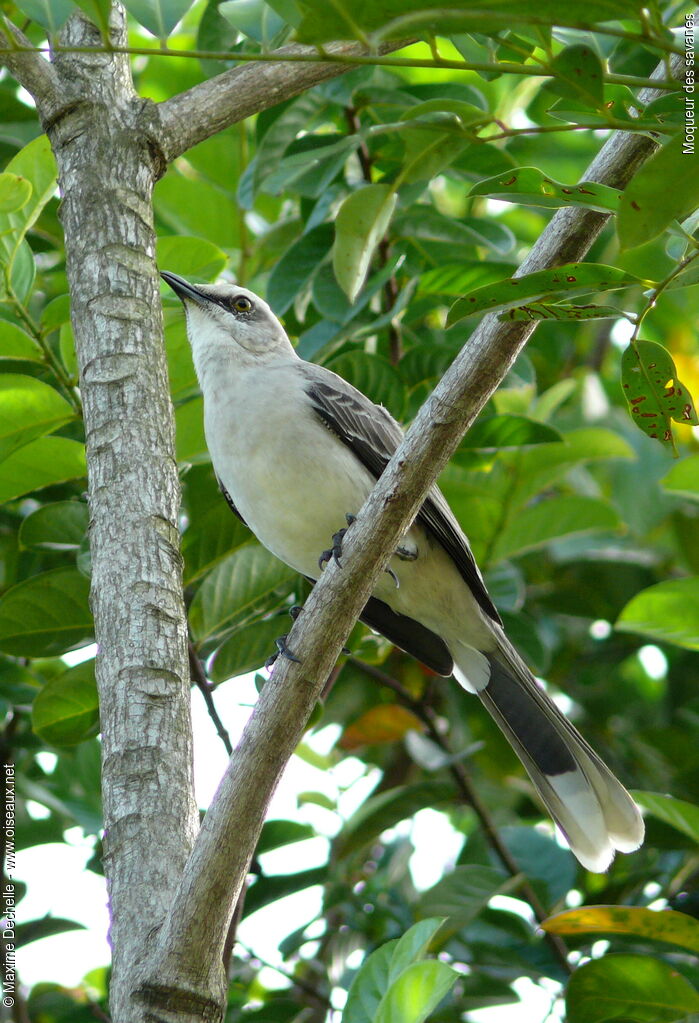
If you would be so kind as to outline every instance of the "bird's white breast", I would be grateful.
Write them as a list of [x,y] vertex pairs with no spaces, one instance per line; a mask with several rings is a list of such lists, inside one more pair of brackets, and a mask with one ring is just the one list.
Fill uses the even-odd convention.
[[346,513],[356,514],[375,481],[343,443],[319,422],[304,391],[305,382],[292,362],[276,366],[245,369],[208,385],[205,390],[205,433],[215,470],[238,510],[259,540],[280,558],[304,574],[317,578],[319,554],[331,545],[332,534],[344,526]]

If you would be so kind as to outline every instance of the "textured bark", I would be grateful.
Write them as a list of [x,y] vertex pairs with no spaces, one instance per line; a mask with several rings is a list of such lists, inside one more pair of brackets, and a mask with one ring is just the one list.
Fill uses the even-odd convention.
[[[153,184],[161,168],[146,142],[151,107],[134,94],[127,55],[60,53],[52,64],[63,102],[41,110],[58,164],[72,313],[87,441],[92,569],[91,601],[99,650],[95,667],[100,695],[103,768],[104,860],[109,892],[114,969],[111,995],[113,1019],[122,1023],[136,1019],[128,1002],[139,964],[147,953],[149,932],[164,919],[199,825],[193,785],[186,619],[182,593],[178,527],[179,487],[174,453],[174,431],[163,342],[151,199]],[[98,30],[82,16],[74,16],[63,33],[63,45],[99,46]],[[125,44],[123,12],[114,10],[112,42]]]
[[[343,570],[332,564],[314,590],[289,640],[303,664],[281,660],[262,695],[196,841],[197,817],[192,785],[189,679],[177,528],[178,488],[154,252],[151,193],[168,160],[222,128],[339,73],[338,64],[272,64],[228,72],[158,107],[134,95],[127,55],[64,52],[50,65],[34,52],[5,56],[7,67],[34,96],[58,161],[69,277],[87,437],[93,573],[92,599],[99,650],[97,665],[102,713],[105,864],[111,901],[113,950],[112,1015],[115,1023],[220,1021],[224,1012],[225,982],[221,958],[225,935],[271,795],[347,635],[386,560],[435,477],[535,327],[486,318],[421,413],[347,537]],[[605,222],[601,214],[566,209],[555,216],[521,272],[581,258]],[[609,142],[587,176],[621,187],[654,146],[647,138],[627,137]],[[99,46],[97,31],[81,16],[73,16],[64,32],[64,45]],[[115,8],[113,44],[125,43],[122,11]]]

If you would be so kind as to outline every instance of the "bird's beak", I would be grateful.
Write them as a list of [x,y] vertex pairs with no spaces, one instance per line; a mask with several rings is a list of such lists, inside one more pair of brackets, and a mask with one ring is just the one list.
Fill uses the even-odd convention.
[[164,271],[159,274],[183,302],[192,301],[202,306],[211,304],[211,298],[183,278],[171,272]]

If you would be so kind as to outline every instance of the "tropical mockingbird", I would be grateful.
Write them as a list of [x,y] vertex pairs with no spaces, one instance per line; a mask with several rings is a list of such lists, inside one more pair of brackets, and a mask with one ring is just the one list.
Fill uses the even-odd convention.
[[[343,526],[347,515],[357,513],[402,439],[402,430],[389,413],[330,370],[299,359],[278,319],[263,300],[245,288],[230,284],[194,285],[170,272],[161,275],[183,302],[196,371],[204,399],[205,434],[213,465],[226,500],[267,549],[312,581],[318,577],[321,546]],[[546,694],[504,634],[500,617],[488,594],[464,534],[439,489],[434,486],[377,585],[360,618],[441,676],[454,675],[463,688],[477,695],[505,734],[577,858],[590,870],[605,871],[617,850],[631,852],[643,842],[643,820],[628,793]]]

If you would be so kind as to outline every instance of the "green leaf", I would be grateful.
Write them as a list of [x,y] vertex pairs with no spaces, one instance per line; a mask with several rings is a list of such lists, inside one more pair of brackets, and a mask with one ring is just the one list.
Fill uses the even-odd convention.
[[422,1023],[444,997],[454,984],[458,976],[457,972],[444,963],[437,961],[426,961],[410,965],[392,984],[382,999],[373,1023]]
[[466,865],[457,867],[430,889],[424,892],[420,898],[417,909],[419,916],[443,916],[448,918],[441,932],[455,933],[473,920],[488,904],[495,895],[505,893],[517,885],[518,879],[507,876],[502,870],[488,867]]
[[373,1023],[379,1005],[386,991],[393,953],[398,944],[398,938],[385,943],[368,957],[358,971],[351,984],[342,1017],[342,1023]]
[[623,458],[632,460],[634,453],[628,442],[611,430],[601,427],[584,427],[564,433],[564,443],[541,445],[527,449],[517,455],[517,469],[518,477],[511,493],[511,507],[519,506],[536,495],[573,466],[587,461]]
[[209,460],[203,422],[203,398],[199,396],[178,406],[175,411],[176,441],[176,455],[178,463],[189,462],[205,462]]
[[0,359],[12,359],[38,361],[42,361],[43,353],[35,340],[15,324],[5,321],[0,321]]
[[343,1013],[342,1023],[364,1023],[368,1020],[374,1021],[378,1018],[377,1013],[390,985],[397,980],[406,969],[423,957],[431,940],[442,924],[443,919],[428,919],[415,924],[400,939],[388,941],[368,956],[353,979]]
[[194,637],[199,642],[221,632],[224,628],[248,623],[256,616],[280,606],[294,583],[297,573],[283,564],[264,548],[257,544],[251,544],[237,550],[214,568],[206,578],[195,596],[190,609],[190,623]]
[[543,921],[540,926],[549,933],[578,936],[584,934],[623,934],[656,940],[680,946],[690,951],[699,953],[699,920],[686,914],[672,910],[657,911],[642,907],[624,906],[587,906],[582,908],[565,911]]
[[219,6],[219,12],[229,23],[249,38],[258,43],[268,45],[284,26],[286,22],[263,0],[224,0]]
[[19,657],[48,657],[60,654],[91,641],[93,636],[93,624],[89,606],[89,581],[75,568],[60,568],[35,575],[9,589],[0,600],[0,650]]
[[21,12],[44,28],[52,35],[58,32],[71,13],[75,12],[75,6],[72,0],[18,0],[16,5]]
[[672,221],[692,212],[699,204],[699,175],[694,172],[694,160],[684,149],[684,134],[680,132],[644,163],[625,190],[620,205],[617,220],[617,228],[621,249],[629,249],[647,242],[662,232]]
[[104,40],[108,39],[109,33],[109,18],[111,7],[111,0],[74,0],[75,5],[79,7],[87,16],[100,30]]
[[616,212],[619,207],[622,193],[617,189],[594,182],[582,182],[572,185],[566,185],[549,177],[536,167],[521,167],[506,173],[487,178],[474,185],[468,195],[473,196],[488,196],[495,199],[548,208],[558,208],[568,206],[580,206],[604,212]]
[[244,909],[244,916],[248,916],[259,909],[289,895],[306,889],[314,885],[324,885],[327,881],[327,866],[322,866],[288,874],[270,875],[259,877],[246,893]]
[[33,512],[24,519],[19,529],[19,544],[21,548],[37,550],[78,550],[85,541],[89,522],[89,510],[86,504],[75,501],[65,501],[44,505]]
[[699,994],[689,982],[671,966],[648,956],[613,954],[590,962],[577,969],[569,981],[566,993],[567,1023],[600,1023],[611,1020],[632,1020],[636,1023],[671,1023],[699,1010]]
[[543,890],[546,905],[554,905],[564,898],[575,885],[578,869],[574,858],[568,849],[562,848],[551,835],[545,834],[532,827],[505,826],[499,829],[502,840],[522,873],[537,887]]
[[684,424],[699,425],[699,420],[692,398],[684,384],[678,379],[675,364],[669,352],[661,345],[654,342],[640,340],[629,345],[622,355],[621,366],[622,386],[633,420],[646,435],[675,449],[670,420]]
[[560,294],[567,296],[618,289],[642,283],[638,278],[618,268],[592,263],[571,263],[556,268],[535,272],[521,277],[511,278],[478,288],[456,302],[449,311],[446,326],[451,326],[466,317],[482,311],[521,305],[524,300],[544,298]]
[[94,659],[78,664],[49,681],[35,698],[32,708],[32,726],[35,733],[46,742],[52,745],[73,745],[82,741],[94,732],[99,722],[98,697],[94,671]]
[[[435,115],[428,120],[409,121],[400,129],[406,149],[402,168],[393,188],[403,185],[432,179],[457,158],[470,144],[472,137],[462,125],[460,118],[454,114]],[[477,109],[475,113],[480,121],[489,121],[490,116]]]
[[670,492],[680,494],[684,497],[699,502],[699,455],[691,455],[678,462],[661,481],[664,488]]
[[571,99],[597,110],[603,108],[604,98],[604,70],[600,59],[591,47],[583,44],[576,44],[565,48],[554,57],[549,66],[555,78],[546,85],[547,91],[566,99]]
[[22,447],[7,458],[0,466],[0,504],[5,502],[56,483],[86,476],[86,469],[84,445],[76,441],[61,437],[43,437]]
[[155,213],[178,234],[202,237],[221,248],[236,247],[239,242],[239,210],[232,198],[220,188],[210,184],[197,174],[187,178],[173,168],[157,182],[154,192]]
[[193,0],[125,0],[124,6],[133,17],[150,32],[161,40],[165,40],[192,5]]
[[550,541],[561,537],[598,530],[607,531],[619,529],[621,524],[618,516],[612,505],[600,499],[574,495],[559,495],[539,502],[520,511],[499,534],[493,553],[493,560],[498,560],[543,546]]
[[199,278],[205,281],[211,281],[218,277],[226,265],[228,258],[225,252],[219,247],[206,239],[192,236],[166,236],[158,239],[156,245],[156,258],[158,266],[183,276],[187,279]]
[[382,184],[364,186],[346,198],[335,218],[335,240],[333,250],[333,263],[336,279],[351,302],[355,300],[365,280],[374,251],[385,234],[398,198],[394,186]]
[[343,354],[327,363],[329,368],[366,395],[374,402],[385,406],[397,419],[401,418],[404,406],[405,396],[404,386],[399,373],[387,360],[363,351],[352,351]]
[[73,418],[75,414],[68,402],[52,387],[33,377],[17,374],[0,375],[0,461],[4,460],[15,450],[48,433],[52,432]]
[[328,224],[322,224],[306,233],[291,246],[277,263],[270,275],[267,287],[267,300],[277,315],[281,316],[310,283],[329,252],[333,237],[332,226]]
[[480,419],[470,428],[460,447],[468,449],[496,449],[562,442],[564,437],[555,429],[541,422],[521,416],[503,414]]
[[526,321],[525,322],[551,320],[563,322],[570,321],[574,322],[595,319],[618,319],[626,315],[616,307],[595,304],[577,305],[560,303],[556,304],[537,302],[509,309],[499,315],[499,320],[503,321]]
[[389,982],[393,981],[410,965],[426,956],[430,943],[441,927],[444,922],[444,918],[430,918],[419,921],[403,934],[393,949],[390,962],[388,977]]
[[[264,191],[271,195],[280,195],[288,191],[293,184],[293,190],[306,197],[317,198],[323,194],[341,171],[349,155],[356,147],[357,143],[353,136],[304,136],[289,148],[289,155],[285,156],[278,165],[264,180]],[[239,0],[230,0],[236,4]]]
[[661,642],[667,642],[692,650],[699,650],[699,576],[664,581],[641,591],[624,607],[615,625],[617,631],[637,633]]
[[33,226],[45,205],[54,194],[57,186],[56,177],[56,166],[49,142],[45,135],[41,135],[23,148],[10,162],[5,169],[9,173],[25,179],[33,184],[30,198],[20,209],[13,212],[0,213],[0,263],[11,270],[27,231]]
[[250,531],[233,513],[221,495],[216,498],[205,512],[196,516],[192,521],[183,535],[182,544],[182,552],[184,560],[184,581],[187,586],[197,580],[234,550],[251,541]]
[[291,628],[290,618],[285,621],[282,616],[276,615],[236,630],[221,646],[215,653],[213,662],[209,668],[209,677],[217,684],[239,675],[260,668],[270,656],[278,652],[274,641]]
[[315,838],[317,834],[313,826],[296,821],[280,819],[272,819],[264,823],[256,849],[256,855],[261,855],[267,852],[290,844]]
[[425,782],[390,789],[368,799],[344,825],[334,841],[337,855],[343,858],[366,847],[383,831],[412,815],[422,808],[453,800],[454,790],[452,785],[442,782]]
[[23,947],[32,942],[47,937],[72,931],[85,929],[85,925],[68,919],[48,915],[17,925],[16,929],[15,940],[17,948]]
[[19,244],[6,273],[6,281],[9,293],[13,295],[20,303],[26,305],[33,287],[36,276],[36,264],[33,252],[26,240],[22,239]]
[[380,5],[368,0],[335,0],[330,8],[325,0],[303,0],[304,17],[297,34],[300,42],[315,43],[341,39],[358,39],[365,43],[365,35],[387,25],[391,27],[381,34],[381,38],[404,38],[427,31],[447,36],[457,33],[483,32],[486,25],[489,33],[521,25],[560,25],[577,27],[581,24],[588,26],[597,21],[616,20],[626,17],[637,18],[638,12],[633,0],[574,0],[563,6],[556,0],[523,0],[515,6],[506,0],[472,0],[465,6],[461,0],[384,0]]
[[686,801],[664,794],[638,790],[634,790],[633,797],[653,816],[686,835],[699,845],[699,807]]
[[[254,165],[251,165],[253,195],[260,189],[268,176],[276,171],[287,150],[302,133],[306,133],[310,123],[320,112],[323,102],[318,92],[308,92],[288,102],[275,117],[273,113],[258,119],[258,146]],[[262,135],[261,127],[266,124],[266,129]],[[269,123],[269,116],[275,118]]]
[[8,213],[20,210],[28,201],[32,192],[32,184],[25,179],[14,174],[2,173],[0,177],[0,213]]

